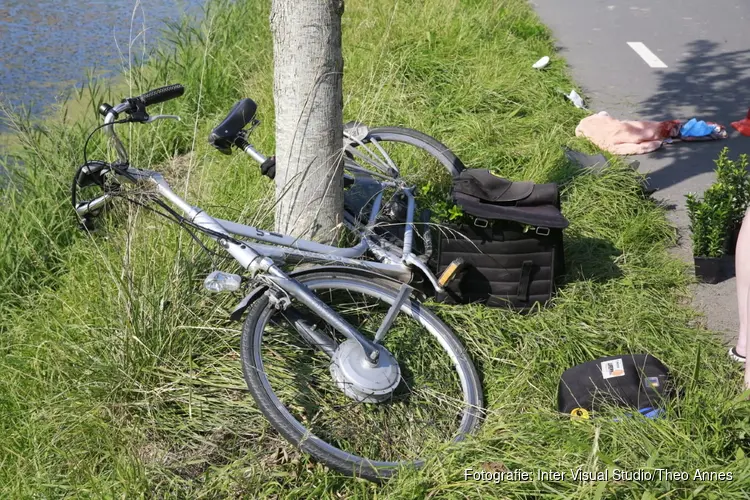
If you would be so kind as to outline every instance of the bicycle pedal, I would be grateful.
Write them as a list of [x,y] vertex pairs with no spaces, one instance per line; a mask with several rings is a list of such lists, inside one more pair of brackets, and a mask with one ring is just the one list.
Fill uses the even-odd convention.
[[462,269],[465,264],[464,260],[461,258],[457,258],[451,262],[441,274],[438,280],[439,285],[443,287],[458,275],[459,271]]

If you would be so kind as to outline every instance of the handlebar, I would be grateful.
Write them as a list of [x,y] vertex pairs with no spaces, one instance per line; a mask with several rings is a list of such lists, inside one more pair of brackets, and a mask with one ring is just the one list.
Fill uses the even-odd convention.
[[144,123],[148,123],[154,121],[157,117],[153,119],[149,119],[145,109],[148,105],[161,103],[182,96],[185,90],[181,84],[174,84],[151,90],[137,97],[124,99],[121,103],[113,107],[108,104],[104,103],[99,107],[99,113],[104,117],[104,128],[114,147],[122,164],[127,164],[128,160],[127,153],[124,147],[114,131],[114,124],[120,113],[124,112],[132,116],[126,121],[132,121]]
[[184,87],[180,84],[174,84],[151,90],[134,99],[138,100],[145,106],[161,103],[181,96],[184,94]]
[[[98,111],[105,118],[102,126],[117,154],[119,162],[111,165],[128,169],[128,157],[127,152],[114,130],[114,124],[129,122],[150,123],[156,120],[164,118],[173,118],[179,120],[179,117],[170,115],[159,115],[150,117],[145,110],[147,106],[164,102],[182,96],[185,90],[181,84],[173,84],[148,91],[137,97],[124,99],[114,107],[106,103],[101,104]],[[108,171],[108,164],[101,162],[90,162],[80,167],[75,176],[71,191],[71,201],[76,211],[85,223],[89,222],[88,214],[96,211],[105,205],[110,198],[110,194],[106,192],[101,196],[93,200],[83,201],[77,200],[77,191],[80,181],[88,177],[95,178],[106,165]],[[126,119],[118,121],[119,115],[124,112],[130,116]],[[84,150],[84,159],[86,154]]]
[[130,121],[145,121],[145,119],[140,119],[136,115],[142,115],[147,116],[145,113],[145,108],[151,105],[161,103],[182,96],[185,90],[181,84],[174,84],[154,89],[136,97],[123,99],[121,103],[113,107],[104,102],[99,108],[99,113],[105,117],[105,123],[111,123],[123,112],[130,114],[133,119]]

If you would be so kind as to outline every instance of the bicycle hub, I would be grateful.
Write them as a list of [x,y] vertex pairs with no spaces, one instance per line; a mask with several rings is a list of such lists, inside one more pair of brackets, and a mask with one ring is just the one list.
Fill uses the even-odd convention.
[[357,341],[349,339],[339,345],[331,360],[330,370],[333,378],[339,388],[350,398],[359,402],[376,403],[388,400],[401,381],[400,368],[396,360],[390,352],[381,345],[376,344],[379,355],[375,364],[367,358],[361,346]]

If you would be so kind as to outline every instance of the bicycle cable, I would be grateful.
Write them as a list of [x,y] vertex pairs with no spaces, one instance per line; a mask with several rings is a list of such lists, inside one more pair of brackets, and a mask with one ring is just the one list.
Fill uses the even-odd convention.
[[161,200],[152,200],[157,204],[167,211],[167,213],[162,212],[136,200],[125,196],[123,196],[126,200],[139,206],[151,212],[161,216],[171,221],[176,223],[185,230],[198,245],[209,255],[223,259],[227,259],[229,257],[209,249],[197,236],[190,228],[197,230],[214,237],[228,239],[237,244],[245,244],[240,241],[217,232],[199,226],[178,213]]
[[[245,243],[230,236],[198,225],[183,216],[167,205],[164,201],[158,199],[152,200],[157,204],[164,209],[167,213],[156,210],[134,199],[124,195],[120,195],[128,201],[144,208],[152,212],[176,223],[185,230],[186,230],[193,240],[209,255],[220,258],[226,259],[228,256],[220,254],[209,249],[197,236],[191,229],[199,231],[209,236],[219,239],[223,239],[238,245],[245,245]],[[71,200],[74,208],[76,206],[78,181],[82,170],[88,165],[87,150],[89,142],[95,133],[102,128],[110,125],[121,124],[136,121],[129,117],[124,119],[102,124],[94,128],[88,136],[84,144],[83,151],[84,162],[76,171],[71,188]],[[136,179],[125,170],[117,172],[121,175],[133,181]]]
[[77,199],[77,191],[79,178],[82,171],[88,164],[87,152],[88,144],[95,133],[102,128],[111,125],[126,123],[131,121],[130,117],[125,119],[119,120],[109,123],[102,124],[95,127],[88,136],[84,144],[83,151],[83,164],[79,166],[75,173],[71,189],[71,201],[74,208],[76,207]]

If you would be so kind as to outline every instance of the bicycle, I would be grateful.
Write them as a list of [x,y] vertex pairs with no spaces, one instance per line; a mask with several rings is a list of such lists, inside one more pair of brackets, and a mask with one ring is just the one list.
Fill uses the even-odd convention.
[[[399,176],[397,167],[372,134],[358,125],[347,127],[345,140],[357,145],[344,162],[349,187],[363,186],[367,192],[380,188],[364,205],[369,211],[350,211],[345,223],[360,242],[351,248],[334,247],[215,218],[176,195],[160,173],[130,166],[128,155],[113,126],[123,123],[147,123],[176,116],[164,115],[148,116],[147,107],[181,96],[185,89],[179,84],[156,89],[113,106],[103,103],[98,110],[104,119],[103,127],[118,157],[115,162],[87,161],[75,172],[70,201],[85,228],[115,198],[132,200],[121,182],[156,188],[147,199],[163,209],[162,215],[215,241],[250,274],[249,279],[215,270],[206,278],[205,287],[214,291],[239,291],[244,283],[250,290],[230,315],[236,321],[244,317],[241,340],[241,366],[249,391],[266,419],[288,441],[336,471],[374,481],[389,479],[403,467],[421,467],[428,455],[446,442],[459,442],[479,426],[483,405],[481,383],[468,354],[449,327],[421,304],[419,294],[408,284],[414,272],[424,274],[437,291],[453,276],[447,272],[437,278],[413,251],[415,201],[413,190]],[[269,160],[248,144],[246,126],[255,122],[255,104],[248,99],[239,102],[211,135],[210,142],[224,153],[235,146],[268,168]],[[406,198],[406,221],[400,254],[374,230],[386,188]],[[369,170],[352,159],[361,158],[367,142],[381,151],[380,160],[369,161]],[[93,185],[104,193],[90,200],[77,200],[78,190]],[[283,263],[314,262],[315,267],[284,272]],[[368,250],[378,261],[360,259]],[[415,430],[401,432],[401,428],[416,423]],[[343,410],[344,418],[336,421],[336,411]]]

